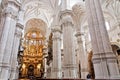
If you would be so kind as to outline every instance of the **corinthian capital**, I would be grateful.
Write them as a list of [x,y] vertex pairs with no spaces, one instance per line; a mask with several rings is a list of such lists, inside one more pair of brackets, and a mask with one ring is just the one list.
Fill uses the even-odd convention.
[[61,40],[61,30],[60,26],[54,26],[52,29],[53,34],[53,38],[51,39],[56,40]]
[[85,13],[85,6],[84,5],[79,3],[80,4],[75,4],[72,8],[73,18],[75,25],[78,27],[82,25],[82,21],[84,21],[86,11]]
[[18,14],[18,12],[20,9],[21,4],[19,3],[15,0],[9,0],[6,2],[2,3],[3,5],[3,12],[4,16],[8,16],[14,19],[16,19]]
[[71,15],[69,16],[73,16],[73,14],[71,10],[63,10],[65,11],[61,11],[59,15],[60,17],[60,19],[62,19],[66,16]]
[[72,19],[73,15],[73,14],[71,10],[64,10],[66,11],[61,11],[59,15],[60,17],[61,24],[66,23],[72,23],[73,25],[73,17]]
[[56,32],[60,32],[61,34],[61,27],[58,25],[54,25],[56,26],[52,27],[52,31],[53,33]]
[[13,8],[9,7],[8,7],[4,9],[3,12],[3,16],[7,16],[12,18],[15,19],[17,18],[17,13]]

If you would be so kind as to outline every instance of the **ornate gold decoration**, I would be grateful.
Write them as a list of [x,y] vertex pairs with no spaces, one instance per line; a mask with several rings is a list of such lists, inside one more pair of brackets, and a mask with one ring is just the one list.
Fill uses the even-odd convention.
[[22,65],[22,75],[24,76],[28,75],[28,71],[29,73],[28,69],[30,65],[33,66],[34,66],[34,74],[35,76],[39,76],[40,72],[40,71],[43,67],[43,53],[44,43],[45,37],[38,31],[33,31],[35,30],[31,31],[25,34],[24,39],[22,45],[24,48],[22,62],[23,62]]

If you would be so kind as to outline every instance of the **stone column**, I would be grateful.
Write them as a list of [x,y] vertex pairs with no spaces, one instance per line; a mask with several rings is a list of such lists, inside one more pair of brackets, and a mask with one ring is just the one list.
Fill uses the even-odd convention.
[[110,79],[114,78],[118,78],[119,74],[119,70],[118,69],[116,57],[112,51],[111,45],[109,39],[107,31],[105,25],[105,23],[102,11],[99,0],[86,0],[86,4],[88,16],[88,21],[89,27],[91,38],[92,45],[93,49],[93,61],[95,74],[95,78],[98,79],[104,79],[102,78],[106,79],[110,78]]
[[64,67],[63,65],[64,71],[63,69],[64,73],[64,78],[69,78],[70,79],[79,77],[77,75],[77,68],[75,56],[74,39],[73,41],[73,26],[74,26],[72,22],[72,19],[70,14],[72,13],[68,11],[69,12],[64,12],[62,18],[63,23],[62,21],[63,35],[63,47],[64,51],[63,49],[64,55],[64,63],[63,61]]
[[86,79],[87,73],[88,75],[87,66],[87,62],[85,58],[86,57],[85,52],[85,50],[83,46],[83,39],[82,41],[83,32],[82,34],[79,30],[79,32],[77,32],[75,36],[76,36],[77,40],[79,53],[80,57],[79,56],[80,60],[81,65],[80,63],[81,67],[81,79]]
[[14,39],[12,51],[11,64],[11,69],[10,80],[18,79],[18,76],[19,72],[17,70],[18,65],[17,58],[18,51],[20,44],[20,40],[22,36],[23,25],[22,25],[19,23],[16,24],[16,29]]
[[61,31],[60,26],[56,25],[57,26],[54,26],[52,30],[53,34],[53,39],[52,37],[53,41],[53,58],[52,71],[52,78],[62,78],[62,74],[61,70],[62,72],[61,68],[62,70],[61,59]]
[[8,1],[4,9],[4,19],[5,17],[4,25],[0,40],[0,79],[4,80],[8,80],[9,74],[10,74],[9,72],[10,64],[9,64],[10,62],[12,47],[14,36],[16,24],[17,16],[20,6],[20,4],[16,1],[10,1],[8,0]]
[[44,57],[43,61],[44,59],[44,78],[48,77],[47,76],[47,59],[48,53],[47,48],[43,48],[43,53]]

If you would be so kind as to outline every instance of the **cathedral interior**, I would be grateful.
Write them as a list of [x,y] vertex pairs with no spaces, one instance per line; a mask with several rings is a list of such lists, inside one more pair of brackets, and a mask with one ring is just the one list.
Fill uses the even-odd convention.
[[120,79],[120,0],[0,0],[0,80],[29,80],[50,79]]

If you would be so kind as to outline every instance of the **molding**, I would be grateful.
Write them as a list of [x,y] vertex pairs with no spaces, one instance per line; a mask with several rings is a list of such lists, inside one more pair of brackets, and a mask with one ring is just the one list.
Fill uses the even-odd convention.
[[73,17],[72,19],[73,15],[73,14],[71,10],[63,10],[65,11],[60,11],[59,15],[58,16],[58,20],[62,23],[60,24],[67,22],[72,22],[73,24]]
[[53,44],[54,46],[54,41],[58,40],[61,41],[61,38],[58,34],[58,36],[53,36],[52,41],[53,39]]
[[52,72],[61,72],[62,75],[62,69],[56,68],[52,68]]
[[75,36],[78,37],[79,36],[83,36],[84,34],[85,33],[78,31],[80,32],[76,32]]
[[92,58],[93,64],[97,64],[104,61],[107,61],[107,63],[116,63],[117,62],[117,58],[116,57],[113,53],[114,52],[108,52],[104,53],[99,53],[93,54],[93,60]]
[[76,64],[65,64],[64,66],[63,64],[63,69],[77,69],[77,68]]
[[73,14],[71,10],[67,10],[67,9],[63,11],[60,11],[59,16],[60,20],[61,19],[66,16],[68,15],[73,16]]
[[6,63],[2,62],[1,64],[1,68],[4,68],[9,69],[10,67],[9,63]]
[[23,30],[24,26],[20,23],[16,23],[16,27],[17,27]]
[[68,21],[64,21],[62,24],[62,28],[67,27],[74,27],[74,24],[73,23]]
[[81,68],[81,72],[88,72],[88,69],[86,68]]

